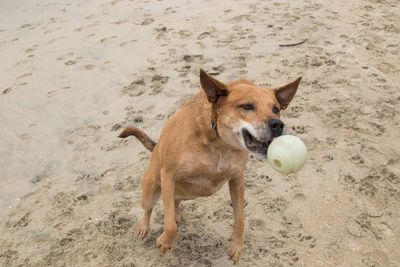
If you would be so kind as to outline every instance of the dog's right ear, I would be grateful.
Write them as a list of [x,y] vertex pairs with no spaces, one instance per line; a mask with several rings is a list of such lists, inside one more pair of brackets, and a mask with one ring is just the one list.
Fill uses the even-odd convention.
[[218,98],[222,96],[227,96],[229,92],[225,84],[213,78],[203,70],[201,68],[200,71],[200,79],[201,85],[206,95],[209,102],[213,103],[217,102]]
[[295,80],[295,81],[288,84],[275,90],[275,95],[281,107],[281,109],[286,109],[292,100],[295,95],[300,82],[302,78],[302,76]]

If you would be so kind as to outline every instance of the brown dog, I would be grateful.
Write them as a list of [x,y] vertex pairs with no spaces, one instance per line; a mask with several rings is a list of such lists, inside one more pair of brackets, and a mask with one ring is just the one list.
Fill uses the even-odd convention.
[[139,237],[143,239],[148,234],[152,210],[161,195],[164,207],[164,231],[157,239],[156,243],[163,254],[170,249],[175,240],[177,229],[177,222],[181,220],[179,205],[180,201],[201,197],[209,196],[219,190],[228,181],[234,216],[232,240],[228,250],[229,256],[235,263],[239,261],[243,245],[244,218],[243,214],[244,200],[244,170],[250,153],[265,160],[268,147],[273,139],[282,134],[284,124],[279,119],[281,110],[286,109],[296,93],[301,77],[289,84],[275,90],[259,87],[248,81],[242,80],[225,84],[216,80],[201,69],[200,74],[200,80],[203,91],[195,96],[175,113],[167,122],[162,132],[158,143],[153,142],[143,131],[135,127],[127,127],[119,137],[124,138],[130,135],[136,136],[146,148],[153,152],[150,163],[142,179],[142,207],[145,212],[139,228]]

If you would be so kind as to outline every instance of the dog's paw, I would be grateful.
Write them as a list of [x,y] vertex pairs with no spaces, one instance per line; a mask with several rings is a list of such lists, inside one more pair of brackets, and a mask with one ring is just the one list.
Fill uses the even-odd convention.
[[147,235],[149,231],[149,225],[145,223],[141,223],[141,224],[138,230],[138,237],[143,240]]
[[231,242],[231,243],[228,248],[228,254],[229,258],[233,261],[234,264],[236,264],[239,262],[240,258],[243,248],[243,244],[238,242]]
[[173,244],[174,238],[172,238],[168,237],[166,233],[164,232],[157,238],[156,242],[156,246],[160,249],[161,253],[165,253],[169,250],[170,250]]

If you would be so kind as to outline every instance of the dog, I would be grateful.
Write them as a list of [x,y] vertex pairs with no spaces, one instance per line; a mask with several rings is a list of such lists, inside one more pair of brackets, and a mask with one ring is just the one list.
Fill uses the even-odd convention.
[[126,127],[119,137],[125,138],[131,135],[136,136],[148,150],[152,151],[151,160],[142,178],[142,197],[141,204],[144,211],[144,215],[140,223],[138,234],[142,240],[149,232],[150,220],[153,208],[161,196],[164,208],[164,232],[157,238],[156,244],[162,253],[167,252],[174,244],[177,231],[177,223],[183,219],[179,207],[180,201],[209,196],[218,191],[228,181],[233,211],[234,221],[230,244],[228,248],[228,255],[235,264],[239,261],[243,247],[244,215],[244,170],[250,154],[261,159],[266,159],[268,147],[274,138],[283,134],[284,124],[280,119],[281,110],[286,109],[296,93],[301,77],[290,83],[275,90],[258,86],[247,80],[239,80],[225,84],[212,77],[203,70],[200,70],[200,82],[202,90],[179,109],[167,120],[157,144],[140,129],[135,127]]

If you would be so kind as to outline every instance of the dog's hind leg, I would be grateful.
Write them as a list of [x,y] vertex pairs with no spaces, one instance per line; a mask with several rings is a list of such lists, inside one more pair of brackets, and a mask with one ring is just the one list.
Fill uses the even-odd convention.
[[163,253],[167,252],[171,247],[175,241],[177,230],[177,226],[175,216],[175,187],[174,174],[170,172],[164,171],[166,170],[161,170],[161,183],[162,197],[164,208],[164,230],[162,234],[157,238],[156,243],[157,246],[160,250]]
[[150,220],[153,208],[157,202],[160,196],[161,190],[159,186],[156,182],[157,178],[151,169],[152,168],[148,168],[145,173],[142,179],[142,207],[144,210],[144,215],[141,221],[138,234],[139,238],[143,239],[148,234],[150,226]]

